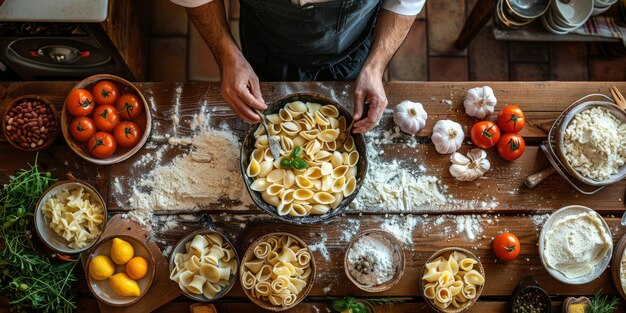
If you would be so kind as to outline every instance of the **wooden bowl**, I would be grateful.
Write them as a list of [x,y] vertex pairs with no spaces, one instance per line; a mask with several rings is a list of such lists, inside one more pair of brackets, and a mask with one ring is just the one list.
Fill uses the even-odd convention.
[[[319,223],[341,214],[356,197],[365,179],[368,165],[365,138],[362,134],[351,134],[354,140],[356,148],[360,156],[357,164],[356,185],[355,191],[349,196],[344,198],[340,203],[337,208],[329,210],[326,214],[320,215],[311,215],[300,217],[295,217],[286,215],[282,216],[278,214],[277,209],[263,200],[260,193],[251,189],[250,186],[254,180],[246,175],[246,169],[248,165],[251,153],[255,148],[255,140],[254,133],[258,127],[263,127],[259,124],[250,127],[246,134],[241,146],[240,161],[240,167],[242,175],[246,188],[255,204],[268,213],[285,222],[296,224],[308,224]],[[269,104],[264,113],[268,115],[276,113],[287,104],[294,101],[310,102],[319,103],[323,105],[332,105],[336,107],[341,115],[345,117],[348,125],[353,121],[351,113],[344,107],[340,105],[335,101],[322,95],[309,93],[299,93],[289,95]]]
[[[446,258],[454,251],[462,253],[475,260],[479,262],[474,265],[474,270],[475,269],[482,275],[486,278],[484,268],[478,257],[469,251],[465,249],[456,247],[449,247],[440,250],[434,253],[425,263],[422,269],[422,271],[419,277],[419,283],[420,289],[423,294],[424,286],[424,281],[422,278],[426,269],[425,265],[431,262],[438,257],[443,256]],[[459,313],[464,312],[470,309],[478,300],[486,283],[486,280],[483,285],[477,286],[476,297],[465,302],[464,305],[459,308],[455,308],[450,306],[445,309],[440,308],[433,304],[430,299],[425,299],[427,304],[431,307],[434,311],[444,313]]]
[[613,255],[611,263],[611,268],[613,281],[616,288],[624,299],[626,299],[626,292],[622,286],[621,279],[621,273],[620,275],[622,265],[621,264],[623,255],[626,248],[626,235],[623,235],[614,248]]
[[[88,286],[93,295],[99,300],[108,305],[116,307],[128,306],[137,302],[148,292],[154,279],[155,273],[155,260],[152,253],[144,241],[135,237],[126,235],[113,235],[98,242],[89,253],[86,263],[84,268]],[[109,279],[99,281],[92,278],[89,274],[89,268],[92,260],[95,256],[102,255],[110,256],[110,250],[113,238],[119,238],[128,242],[133,246],[134,252],[134,256],[140,256],[147,260],[148,268],[146,275],[137,281],[139,285],[141,292],[138,297],[124,297],[117,294],[110,286]],[[119,265],[115,264],[116,268],[115,273],[120,273],[125,272],[125,265]]]
[[175,266],[175,257],[177,253],[186,253],[185,245],[193,239],[196,235],[215,234],[220,236],[225,242],[229,244],[235,255],[237,266],[235,272],[231,273],[228,285],[224,287],[216,294],[214,298],[210,299],[201,294],[200,295],[191,293],[181,288],[181,292],[190,299],[201,302],[211,302],[217,300],[229,292],[235,284],[237,275],[237,269],[239,269],[240,263],[240,258],[232,242],[224,235],[211,229],[200,229],[187,235],[178,241],[171,253],[169,261],[169,271],[171,273]]
[[[43,150],[47,148],[52,145],[55,140],[58,136],[60,127],[59,122],[58,112],[54,106],[46,99],[40,96],[34,95],[25,95],[16,98],[7,106],[4,112],[2,119],[2,127],[4,136],[9,143],[14,147],[21,150],[26,151],[38,151]],[[34,148],[25,148],[21,146],[12,140],[7,134],[7,122],[4,117],[7,116],[11,109],[17,105],[21,102],[26,99],[30,99],[37,100],[49,107],[51,111],[54,115],[56,126],[55,130],[41,146]]]
[[[59,181],[51,185],[43,194],[36,206],[34,214],[35,228],[38,235],[44,244],[54,251],[63,254],[78,254],[91,248],[98,241],[106,226],[107,218],[107,214],[106,203],[102,197],[94,187],[84,182],[76,180]],[[70,248],[66,239],[56,233],[49,225],[49,219],[44,215],[43,210],[44,205],[47,200],[58,193],[61,189],[73,189],[81,187],[87,192],[100,204],[103,209],[104,220],[101,226],[101,233],[89,245],[80,249]]]
[[[249,299],[258,306],[269,311],[278,312],[287,310],[299,304],[309,293],[315,281],[316,269],[313,253],[311,253],[310,265],[311,273],[310,273],[306,287],[298,294],[295,302],[289,306],[275,306],[270,303],[254,297],[247,288],[242,288]],[[242,259],[239,272],[240,280],[242,280],[242,276],[245,270],[245,263],[251,260],[254,256],[253,250],[255,246],[271,236],[288,236],[295,240],[300,244],[302,248],[308,248],[308,245],[300,238],[290,233],[282,232],[274,232],[262,236],[257,239],[249,246]]]
[[[395,236],[388,232],[381,229],[369,229],[360,232],[352,238],[348,244],[345,254],[344,261],[344,269],[347,277],[360,289],[364,291],[373,293],[386,291],[396,285],[400,281],[405,269],[405,252],[401,244]],[[372,234],[379,234],[390,240],[399,256],[400,256],[399,263],[395,265],[395,275],[388,281],[378,285],[368,286],[360,283],[349,273],[349,263],[348,258],[349,252],[355,242],[363,236]]]
[[92,87],[98,82],[103,80],[107,80],[116,84],[122,94],[129,92],[136,94],[141,100],[144,106],[145,113],[133,121],[142,129],[143,134],[137,145],[131,148],[122,147],[118,145],[116,152],[108,158],[101,159],[93,157],[88,151],[86,143],[79,142],[72,137],[69,130],[69,124],[74,117],[70,114],[66,108],[68,99],[66,98],[61,115],[61,127],[65,140],[73,151],[82,158],[92,163],[100,165],[107,165],[119,163],[129,158],[139,151],[147,141],[149,139],[152,126],[152,118],[150,108],[145,98],[141,92],[135,85],[120,77],[107,74],[99,74],[88,77],[77,84],[72,90],[82,88],[91,91]]

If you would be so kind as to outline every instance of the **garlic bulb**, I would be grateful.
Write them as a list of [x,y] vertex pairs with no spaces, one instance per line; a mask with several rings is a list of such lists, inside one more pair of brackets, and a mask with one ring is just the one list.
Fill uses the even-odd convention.
[[427,117],[427,113],[424,109],[422,104],[417,102],[412,102],[408,100],[404,100],[395,107],[393,119],[396,125],[398,125],[401,130],[411,135],[414,135],[425,126]]
[[490,168],[490,163],[488,159],[486,159],[487,153],[483,150],[478,148],[474,148],[467,153],[467,157],[457,152],[453,153],[450,158],[452,164],[449,169],[451,175],[460,181],[472,181],[484,175]]
[[465,110],[467,115],[482,119],[494,111],[497,100],[492,89],[488,85],[483,87],[472,88],[467,91],[464,103]]
[[435,146],[435,150],[441,154],[448,154],[453,152],[460,148],[462,144],[464,137],[464,133],[461,125],[453,121],[449,120],[438,120],[433,129],[433,133],[431,139]]

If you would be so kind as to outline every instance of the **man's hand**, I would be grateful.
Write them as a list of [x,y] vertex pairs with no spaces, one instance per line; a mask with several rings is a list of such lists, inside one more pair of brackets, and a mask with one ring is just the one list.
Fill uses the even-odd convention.
[[[353,126],[353,133],[364,133],[370,130],[376,126],[381,118],[384,111],[388,103],[384,88],[383,89],[382,75],[372,73],[367,69],[363,69],[357,78],[354,90],[354,100],[355,98],[353,118],[357,121]],[[364,107],[368,106],[367,116],[363,117]]]
[[256,123],[260,122],[260,118],[252,109],[263,110],[267,108],[260,92],[259,81],[257,76],[247,61],[241,56],[237,56],[228,60],[224,60],[221,67],[222,71],[221,84],[221,94],[229,106],[240,118],[249,123]]

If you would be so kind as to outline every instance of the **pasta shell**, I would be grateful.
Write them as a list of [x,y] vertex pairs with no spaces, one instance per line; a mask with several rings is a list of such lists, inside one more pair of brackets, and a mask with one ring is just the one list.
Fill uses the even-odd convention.
[[281,129],[280,124],[268,124],[268,128],[270,135],[275,136],[280,135],[281,131],[282,133],[282,127]]
[[332,187],[333,183],[333,181],[332,177],[329,176],[331,175],[325,175],[322,179],[322,183],[321,190],[324,191],[330,191]]
[[322,106],[321,104],[317,103],[308,102],[306,103],[308,111],[311,114],[315,114]]
[[301,136],[307,140],[311,141],[316,139],[320,132],[318,129],[313,129],[305,131],[304,131],[300,133],[300,137]]
[[326,116],[328,117],[332,117],[336,118],[339,117],[339,113],[337,108],[333,105],[326,105],[319,108],[319,112],[320,112]]
[[271,115],[266,115],[267,120],[272,124],[280,125],[283,121],[279,114],[269,114]]
[[348,124],[345,117],[344,116],[340,116],[338,119],[338,124],[337,128],[341,131],[345,130],[346,129]]
[[267,203],[273,206],[278,206],[276,205],[280,204],[280,198],[276,195],[273,196],[268,194],[267,192],[264,192],[260,195],[262,195],[262,199]]
[[313,197],[314,196],[314,192],[309,189],[296,189],[293,194],[293,198],[296,200],[307,200]]
[[311,214],[318,215],[322,215],[327,213],[330,209],[331,208],[327,205],[321,204],[316,204],[312,206],[312,208],[309,213]]
[[304,176],[308,177],[310,179],[320,179],[323,175],[320,167],[310,167],[304,172]]
[[284,190],[284,186],[283,186],[279,184],[273,184],[269,186],[268,186],[265,191],[266,191],[268,195],[273,196],[275,196],[281,194]]
[[322,185],[322,183],[320,179],[314,179],[316,180],[311,180],[311,182],[313,185],[313,190],[315,190],[319,191],[321,189]]
[[290,122],[283,122],[281,125],[281,129],[290,136],[296,136],[300,131],[300,125],[292,121],[288,121]]
[[[322,175],[326,176],[331,174],[333,170],[333,165],[330,163],[326,161],[327,162],[322,163],[320,166],[322,174]],[[329,160],[332,155],[331,153],[329,156]]]
[[266,178],[268,182],[275,183],[273,182],[277,182],[283,180],[285,174],[285,170],[283,169],[275,169],[269,173]]
[[459,268],[464,271],[469,271],[473,269],[473,265],[478,263],[478,261],[477,261],[472,258],[464,258],[459,261]]
[[303,121],[308,125],[308,129],[314,129],[317,125],[315,121],[314,117],[311,113],[307,112],[301,115],[302,121]]
[[[292,207],[292,209],[290,213],[293,216],[300,217],[308,215],[308,211],[303,205],[294,203]],[[289,250],[291,249],[286,249]]]
[[293,117],[289,111],[284,109],[280,109],[278,114],[280,118],[281,122],[288,122],[293,120]]
[[317,137],[320,141],[324,142],[328,142],[335,141],[338,137],[340,133],[338,129],[327,129],[320,132]]
[[304,149],[307,155],[312,156],[314,155],[321,150],[322,146],[321,142],[317,140],[313,140],[311,141],[310,141],[306,144]]
[[335,197],[335,201],[332,203],[330,205],[331,208],[336,209],[339,205],[343,199],[344,198],[342,193],[336,193],[332,195]]
[[426,297],[428,299],[435,299],[436,295],[436,289],[437,283],[435,282],[431,283],[429,283],[424,286],[424,293],[423,291],[424,297]]
[[264,178],[274,169],[274,165],[272,161],[267,161],[267,160],[260,163],[260,170],[257,176],[259,178]]
[[346,176],[347,179],[352,178],[356,178],[358,171],[356,166],[352,167],[350,167],[348,171],[345,176]]
[[246,170],[246,175],[249,177],[256,177],[260,172],[260,167],[259,162],[252,158]]
[[302,146],[306,144],[307,140],[303,137],[299,135],[300,136],[297,136],[292,139],[294,147],[297,146]]
[[242,287],[247,290],[251,290],[255,286],[256,282],[256,277],[249,271],[245,271],[243,274],[241,279]]
[[467,271],[463,277],[464,282],[468,284],[475,285],[483,285],[485,280],[484,278],[478,271],[474,270],[469,270],[471,271]]
[[262,135],[257,138],[255,142],[255,148],[267,148],[268,146],[268,136],[266,135]]
[[332,187],[331,186],[331,191],[334,193],[342,192],[344,191],[344,187],[346,183],[345,177],[343,176],[334,181]]
[[283,193],[279,196],[281,199],[281,203],[286,204],[290,203],[294,201],[294,197],[295,191],[290,189],[283,191]]
[[253,135],[254,135],[255,138],[257,138],[261,136],[262,135],[266,134],[265,131],[264,127],[258,126],[260,127],[257,127]]
[[324,146],[327,150],[332,151],[338,150],[337,149],[337,142],[335,139],[334,141],[324,142]]
[[292,203],[282,203],[278,205],[276,209],[277,209],[277,214],[280,216],[290,215],[290,213],[292,209]]
[[333,117],[328,117],[330,123],[329,124],[330,127],[336,129],[339,127],[339,122],[337,118]]
[[266,179],[262,178],[258,178],[250,184],[250,189],[254,190],[259,192],[264,191],[270,186],[270,184]]
[[355,167],[359,160],[359,152],[355,151],[351,151],[348,156],[348,160],[347,165],[353,167],[354,165]]
[[328,119],[328,118],[318,111],[313,115],[315,120],[315,121],[318,126],[319,127],[329,126],[330,122]]
[[259,163],[261,163],[263,160],[264,162],[264,150],[266,149],[254,149],[251,155],[251,159],[253,159]]
[[314,155],[313,159],[319,162],[327,162],[329,161],[332,154],[331,152],[323,150],[321,150]]
[[206,277],[205,279],[202,275],[194,275],[194,276],[192,280],[186,287],[187,291],[194,294],[202,294],[203,292],[203,286],[206,281]]
[[262,297],[269,296],[271,292],[271,287],[269,282],[265,281],[261,281],[257,283],[254,288],[255,293],[260,297]]
[[354,140],[352,136],[347,136],[345,141],[343,145],[343,148],[347,151],[351,151],[355,149],[355,144]]
[[286,170],[285,173],[283,180],[283,184],[285,188],[290,188],[294,185],[295,181],[295,176],[294,172],[290,170]]
[[[333,179],[337,179],[340,177],[345,176],[349,168],[347,165],[343,165],[336,168],[332,171],[331,176]],[[269,179],[269,174],[268,177]],[[271,176],[271,173],[270,174]]]
[[318,192],[313,195],[313,199],[319,204],[330,204],[334,202],[336,198],[331,194],[326,192]]
[[307,107],[305,103],[301,101],[296,101],[289,103],[285,106],[292,111],[297,112],[303,113],[307,111]]
[[448,288],[443,287],[439,285],[436,289],[436,295],[435,300],[436,298],[435,304],[440,303],[438,304],[443,304],[447,307],[450,303],[452,298],[451,294]]
[[295,147],[292,139],[288,137],[287,137],[284,136],[280,137],[280,144],[283,151],[290,151]]
[[313,185],[311,182],[311,180],[303,175],[297,175],[295,178],[296,185],[297,185],[302,188],[309,189],[313,187]]
[[356,188],[356,178],[353,176],[346,181],[343,191],[343,195],[346,197],[347,197],[354,193],[354,192]]
[[330,161],[333,167],[335,167],[335,168],[340,166],[343,165],[343,156],[340,152],[336,151],[334,151],[331,156]]

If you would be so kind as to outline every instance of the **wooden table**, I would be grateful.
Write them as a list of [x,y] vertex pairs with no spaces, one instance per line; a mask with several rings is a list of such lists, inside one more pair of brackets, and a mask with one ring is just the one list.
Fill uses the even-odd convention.
[[[462,102],[467,88],[488,84],[483,82],[453,83],[404,83],[394,82],[385,84],[390,107],[406,99],[422,102],[429,115],[426,127],[418,135],[423,143],[412,148],[396,143],[384,146],[383,158],[419,158],[427,168],[427,174],[438,176],[448,188],[447,193],[458,199],[494,200],[499,205],[489,212],[479,208],[455,214],[475,213],[493,217],[493,223],[483,225],[483,236],[470,241],[462,235],[446,235],[442,227],[431,227],[427,233],[422,226],[413,230],[414,251],[408,251],[406,270],[402,279],[395,287],[379,295],[371,295],[359,290],[344,276],[343,257],[346,243],[340,232],[351,225],[347,220],[358,219],[362,229],[379,226],[384,219],[399,214],[392,208],[376,214],[362,214],[352,211],[325,224],[302,226],[284,224],[254,208],[236,212],[218,206],[207,208],[217,228],[233,238],[239,252],[243,253],[253,239],[269,231],[285,231],[297,233],[310,244],[316,244],[324,233],[330,257],[326,261],[318,251],[314,253],[318,266],[318,276],[307,301],[295,308],[291,312],[326,312],[330,306],[327,298],[352,294],[360,297],[389,296],[405,298],[406,303],[394,306],[378,307],[382,312],[429,312],[418,290],[419,275],[424,262],[432,253],[444,247],[455,246],[470,249],[481,258],[485,268],[487,281],[481,299],[471,312],[501,312],[505,310],[511,294],[522,276],[532,273],[553,298],[555,313],[566,295],[591,295],[601,289],[604,293],[617,294],[608,270],[597,280],[583,286],[571,286],[557,282],[542,267],[536,246],[540,229],[528,215],[549,213],[565,205],[576,204],[589,206],[602,214],[610,226],[615,242],[626,232],[619,225],[619,216],[623,212],[625,186],[623,181],[607,187],[591,197],[578,194],[558,175],[554,175],[531,191],[523,186],[525,176],[547,168],[548,162],[537,146],[545,137],[544,126],[570,103],[589,93],[607,93],[612,84],[626,92],[626,83],[572,82],[510,82],[488,83],[494,90],[498,99],[497,110],[510,103],[519,104],[525,111],[529,123],[523,131],[528,146],[523,156],[515,162],[504,162],[492,149],[488,153],[493,166],[484,179],[473,182],[458,182],[448,173],[449,157],[436,153],[428,138],[436,120],[449,118],[459,122],[467,129],[475,121],[464,113]],[[60,178],[69,170],[78,178],[92,182],[106,199],[111,214],[125,211],[114,198],[113,178],[117,176],[123,185],[128,184],[133,175],[140,175],[130,166],[151,149],[145,147],[137,155],[123,163],[111,166],[94,166],[80,159],[59,139],[56,144],[39,155],[40,166]],[[224,106],[217,83],[137,83],[151,106],[155,122],[154,134],[172,133],[172,112],[179,111],[188,115],[198,111],[201,105]],[[264,99],[270,101],[292,92],[319,92],[351,106],[351,84],[337,83],[262,83]],[[24,83],[5,83],[0,86],[1,110],[15,97],[27,94],[37,94],[46,97],[60,109],[65,96],[75,83],[69,82],[28,82]],[[491,238],[505,230],[516,233],[522,242],[521,256],[510,263],[497,262],[491,250]],[[7,182],[10,176],[33,160],[35,154],[17,151],[2,139],[0,143],[0,182]],[[245,296],[238,283],[217,305],[221,312],[259,311]],[[188,228],[179,227],[157,234],[161,248],[172,245],[185,233],[199,226],[194,222],[180,222]],[[82,279],[78,286],[80,312],[97,311],[97,305]],[[191,302],[182,297],[159,310],[163,312],[186,312]],[[217,119],[240,133],[248,127],[230,114]],[[386,113],[380,127],[392,130],[391,114]],[[422,208],[417,208],[412,214],[423,214]],[[151,142],[152,149],[163,143]],[[470,145],[466,144],[460,151],[466,151]],[[429,216],[437,216],[438,212],[429,212]],[[184,117],[180,124],[189,123]]]

